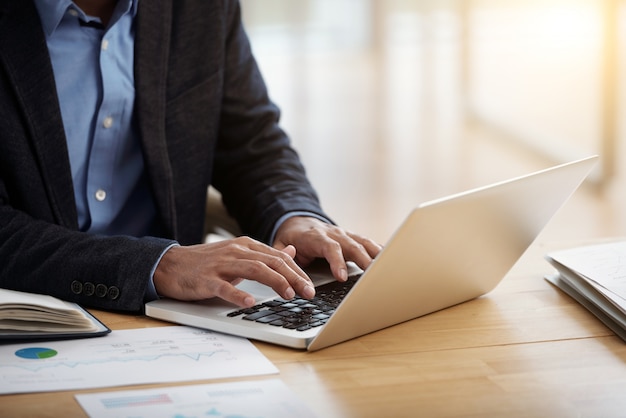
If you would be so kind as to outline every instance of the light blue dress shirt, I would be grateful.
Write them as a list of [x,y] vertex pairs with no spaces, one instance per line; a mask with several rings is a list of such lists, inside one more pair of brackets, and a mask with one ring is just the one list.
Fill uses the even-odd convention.
[[53,66],[69,154],[80,230],[94,234],[144,236],[154,233],[156,209],[144,168],[143,157],[133,113],[135,95],[134,86],[134,18],[137,8],[137,0],[119,0],[108,27],[101,26],[100,19],[88,16],[70,0],[36,0]]

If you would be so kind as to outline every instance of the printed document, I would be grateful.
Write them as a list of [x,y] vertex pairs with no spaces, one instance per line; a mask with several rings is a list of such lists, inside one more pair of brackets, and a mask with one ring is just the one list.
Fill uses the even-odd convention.
[[75,395],[76,399],[89,416],[102,418],[125,417],[141,418],[202,417],[224,418],[229,417],[243,418],[247,417],[262,418],[313,418],[315,414],[283,382],[277,379],[171,387]]
[[0,345],[0,394],[71,390],[139,384],[176,382],[279,373],[277,368],[246,339],[185,326],[167,326],[162,327],[112,331],[109,335],[100,338],[19,344]]

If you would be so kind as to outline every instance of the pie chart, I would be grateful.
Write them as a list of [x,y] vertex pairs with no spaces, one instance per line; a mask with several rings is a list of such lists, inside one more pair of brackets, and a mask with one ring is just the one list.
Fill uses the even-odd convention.
[[19,350],[14,353],[18,357],[26,359],[43,359],[50,358],[55,356],[59,353],[54,350],[49,348],[35,347],[28,348],[24,348]]

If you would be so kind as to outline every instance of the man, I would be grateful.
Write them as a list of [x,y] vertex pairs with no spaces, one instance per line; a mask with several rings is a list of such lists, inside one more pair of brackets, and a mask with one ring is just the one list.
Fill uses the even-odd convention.
[[[298,157],[278,123],[278,111],[270,101],[240,21],[240,9],[237,1],[181,0],[0,0],[0,261],[0,287],[47,294],[101,309],[141,311],[145,302],[162,296],[192,301],[216,296],[245,307],[255,303],[252,297],[234,286],[243,279],[253,279],[272,287],[281,297],[314,296],[314,288],[301,268],[315,258],[326,258],[337,280],[346,280],[346,259],[365,269],[381,249],[375,242],[335,226],[323,212]],[[206,190],[210,184],[220,191],[227,208],[247,236],[213,244],[202,244]]]

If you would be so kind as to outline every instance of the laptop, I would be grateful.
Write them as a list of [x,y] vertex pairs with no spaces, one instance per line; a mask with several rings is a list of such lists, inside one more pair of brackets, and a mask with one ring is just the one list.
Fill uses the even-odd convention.
[[[308,271],[316,286],[316,298],[310,301],[299,299],[288,301],[280,299],[271,288],[253,281],[243,281],[239,286],[254,295],[258,303],[256,309],[246,310],[216,298],[195,302],[162,299],[146,303],[146,315],[154,318],[309,351],[321,349],[480,297],[494,289],[523,254],[553,216],[589,174],[598,157],[593,156],[530,174],[425,203],[412,210],[397,229],[376,258],[364,272],[353,266],[348,283],[350,290],[341,289],[344,285],[332,279],[327,266],[319,265]],[[302,312],[311,322],[288,317]],[[330,295],[331,302],[314,300],[323,295]]]

